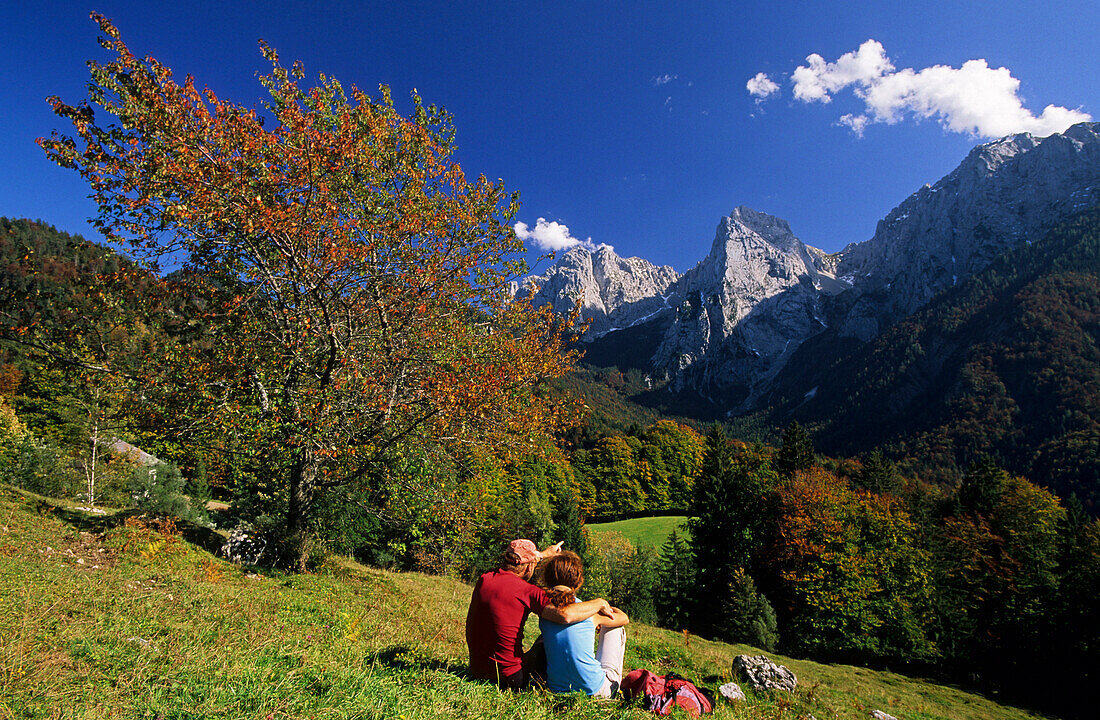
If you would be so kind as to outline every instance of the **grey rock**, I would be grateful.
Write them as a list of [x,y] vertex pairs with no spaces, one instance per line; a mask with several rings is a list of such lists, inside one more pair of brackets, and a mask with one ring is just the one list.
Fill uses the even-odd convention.
[[743,701],[747,699],[744,693],[737,684],[732,682],[730,683],[725,683],[719,687],[719,693],[728,700],[732,702],[737,701]]
[[877,720],[897,720],[896,718],[879,710],[873,710],[870,714],[873,719]]
[[594,339],[610,332],[644,322],[665,311],[672,311],[667,290],[680,276],[671,266],[658,267],[640,258],[621,258],[606,244],[591,251],[582,246],[573,247],[542,275],[525,277],[516,291],[516,298],[529,298],[536,308],[550,304],[556,313],[565,314],[571,311],[577,301],[581,301],[581,319],[592,321],[585,338]]
[[836,256],[836,274],[853,285],[854,302],[840,326],[841,334],[868,340],[883,327],[923,306],[933,295],[949,288],[988,266],[998,255],[1032,238],[1038,237],[1071,214],[1100,202],[1100,124],[1083,123],[1042,139],[1025,133],[977,146],[952,173],[914,193],[880,221],[872,239],[848,246]]
[[649,364],[674,392],[690,391],[736,412],[750,410],[801,343],[830,327],[842,336],[869,342],[885,328],[923,306],[935,295],[964,281],[1005,251],[1036,238],[1073,213],[1100,203],[1100,123],[1083,123],[1042,139],[1024,133],[977,146],[950,175],[915,192],[879,222],[874,236],[831,255],[798,240],[785,220],[740,206],[720,221],[709,255],[680,278],[671,267],[658,267],[638,258],[621,259],[609,248],[573,248],[542,276],[526,278],[517,292],[538,306],[549,302],[557,312],[568,312],[577,298],[583,298],[583,315],[593,319],[586,339],[600,338],[627,327],[651,323],[659,330]]
[[670,379],[673,391],[689,388],[725,397],[749,398],[755,387],[776,373],[802,341],[825,328],[821,307],[821,297],[846,288],[836,281],[828,255],[799,241],[785,220],[741,206],[720,221],[709,255],[676,283],[671,294],[684,298],[653,357],[653,365]]
[[778,665],[765,656],[738,655],[732,662],[732,670],[734,677],[741,678],[756,690],[781,690],[789,692],[793,692],[797,684],[797,679],[793,672],[784,666]]
[[250,526],[245,523],[232,530],[219,552],[226,559],[234,563],[252,565],[259,564],[267,549],[267,540],[263,535],[258,533]]

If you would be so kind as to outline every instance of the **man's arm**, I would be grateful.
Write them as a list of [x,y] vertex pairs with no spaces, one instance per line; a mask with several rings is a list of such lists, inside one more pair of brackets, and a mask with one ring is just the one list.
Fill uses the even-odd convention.
[[561,549],[564,541],[560,541],[557,543],[552,545],[541,551],[542,560],[549,559],[561,553]]
[[540,614],[540,618],[560,624],[570,624],[587,619],[598,613],[609,618],[614,618],[613,609],[607,601],[601,598],[571,604],[564,608],[559,608],[553,605],[546,605]]

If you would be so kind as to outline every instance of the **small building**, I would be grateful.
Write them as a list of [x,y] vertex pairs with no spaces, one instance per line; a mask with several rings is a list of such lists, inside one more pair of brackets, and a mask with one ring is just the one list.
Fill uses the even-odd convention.
[[154,456],[129,443],[116,438],[113,442],[106,445],[107,448],[116,454],[126,458],[142,466],[151,467],[158,465],[161,461]]

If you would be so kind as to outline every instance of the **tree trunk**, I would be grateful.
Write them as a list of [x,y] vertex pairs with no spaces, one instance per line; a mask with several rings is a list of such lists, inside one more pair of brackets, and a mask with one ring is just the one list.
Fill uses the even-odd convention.
[[[93,414],[92,429],[90,437],[91,447],[90,456],[91,454],[90,465],[86,459],[84,465],[86,477],[87,503],[89,507],[95,508],[96,473],[98,457],[99,433],[99,417],[98,408],[97,406]],[[98,388],[96,394],[98,400]]]
[[302,449],[291,471],[287,527],[292,552],[296,557],[297,570],[305,572],[309,551],[309,525],[316,488],[316,482],[319,464],[311,449]]

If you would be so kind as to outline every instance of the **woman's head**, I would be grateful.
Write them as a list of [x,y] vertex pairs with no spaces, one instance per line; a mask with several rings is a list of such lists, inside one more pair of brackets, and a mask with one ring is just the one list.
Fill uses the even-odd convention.
[[551,600],[556,607],[575,602],[575,593],[584,583],[583,563],[576,553],[568,551],[563,551],[546,562],[542,571],[543,582],[548,587]]

